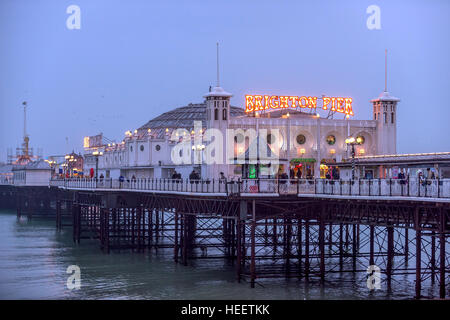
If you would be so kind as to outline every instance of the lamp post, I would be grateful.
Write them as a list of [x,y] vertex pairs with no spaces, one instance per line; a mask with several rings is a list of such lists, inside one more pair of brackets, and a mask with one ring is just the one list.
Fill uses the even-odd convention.
[[362,140],[362,138],[360,137],[355,138],[351,136],[352,137],[347,138],[345,141],[346,144],[351,146],[352,165],[352,180],[356,179],[355,178],[355,145],[357,145],[361,144]]
[[91,154],[95,157],[96,161],[95,180],[96,179],[97,181],[98,177],[98,167],[99,157],[103,155],[103,152],[95,151]]

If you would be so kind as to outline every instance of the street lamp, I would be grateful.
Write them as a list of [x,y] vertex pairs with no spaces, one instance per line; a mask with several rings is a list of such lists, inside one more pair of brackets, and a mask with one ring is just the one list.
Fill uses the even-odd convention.
[[363,141],[361,137],[359,137],[355,138],[351,136],[346,139],[345,142],[347,145],[351,145],[352,165],[352,180],[356,179],[355,178],[355,145],[358,145],[362,143]]
[[96,181],[98,178],[98,166],[99,156],[102,156],[103,154],[103,152],[95,151],[91,154],[95,157],[96,161],[96,166],[95,175]]

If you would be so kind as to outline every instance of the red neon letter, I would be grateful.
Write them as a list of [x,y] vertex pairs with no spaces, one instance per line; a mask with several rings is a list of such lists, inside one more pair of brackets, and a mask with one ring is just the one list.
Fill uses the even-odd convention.
[[344,103],[344,98],[340,97],[339,97],[335,100],[337,100],[337,112],[342,113],[346,112],[345,111],[345,109],[343,105]]
[[345,114],[353,116],[354,114],[352,110],[352,98],[345,98]]
[[293,108],[297,108],[296,102],[298,99],[298,97],[296,96],[290,96],[289,98],[291,101],[291,107]]
[[268,109],[269,107],[269,101],[270,97],[266,95],[264,97],[264,109]]
[[246,106],[245,111],[246,113],[251,112],[255,109],[253,109],[254,105],[253,100],[253,96],[251,95],[247,95],[245,96],[246,100]]
[[[279,107],[278,96],[271,96],[270,101],[270,107],[273,109],[277,109]],[[274,99],[276,103],[274,105],[273,103]]]
[[317,97],[308,97],[308,107],[310,108],[314,108],[314,110],[317,106]]
[[336,99],[337,98],[333,97],[331,99],[332,104],[331,111],[336,111],[336,107],[335,102],[336,104]]
[[[299,98],[299,104],[301,108],[306,108],[308,105],[308,101],[306,97],[304,96],[303,96]],[[303,104],[302,102],[304,99],[305,103]]]
[[262,100],[262,96],[258,95],[253,96],[255,97],[255,111],[264,110],[264,108],[261,101]]
[[281,96],[279,97],[280,101],[280,108],[287,108],[289,107],[288,102],[289,97],[287,96]]
[[328,108],[328,106],[329,102],[330,104],[331,98],[324,97],[323,100],[323,110],[327,110]]

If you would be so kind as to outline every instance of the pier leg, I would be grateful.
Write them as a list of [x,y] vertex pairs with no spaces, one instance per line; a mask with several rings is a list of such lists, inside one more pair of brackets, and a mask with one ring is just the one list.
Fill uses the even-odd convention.
[[251,240],[251,263],[250,267],[251,279],[251,288],[255,287],[256,272],[255,257],[255,241],[256,221],[255,204],[255,200],[253,200],[252,203],[252,210],[253,216],[252,214],[251,231],[251,236],[250,234]]
[[374,241],[375,231],[375,227],[374,225],[370,225],[369,245],[369,265],[373,265],[375,264],[374,257]]
[[440,294],[440,298],[443,299],[445,298],[445,273],[446,261],[445,257],[446,253],[445,251],[446,243],[445,235],[446,221],[446,216],[444,211],[442,207],[440,209],[440,236],[439,234],[440,245],[440,291],[439,289]]
[[356,272],[356,265],[358,248],[357,242],[358,244],[357,235],[357,226],[358,225],[354,224],[352,226],[352,256],[353,268],[353,272]]
[[419,207],[416,207],[415,210],[414,215],[415,223],[414,223],[416,234],[416,276],[415,291],[416,293],[415,298],[420,300],[421,296],[421,242],[421,232],[420,228],[421,228]]
[[409,230],[406,226],[405,231],[405,241],[404,248],[405,260],[405,264],[406,268],[408,266],[409,254]]
[[236,217],[237,221],[236,226],[236,235],[237,239],[236,250],[237,251],[236,256],[236,274],[238,282],[240,282],[241,278],[241,270],[242,266],[241,257],[242,253],[241,236],[242,225],[240,220],[239,217]]
[[291,252],[291,248],[292,228],[292,221],[291,219],[287,219],[286,241],[286,264],[287,268],[286,269],[286,273],[289,274],[290,270],[290,264]]
[[297,248],[298,257],[299,275],[301,278],[302,274],[301,270],[302,262],[302,221],[299,217],[297,224],[298,222],[297,229],[297,243],[298,241]]
[[331,255],[332,250],[333,240],[333,225],[331,222],[329,225],[329,235],[328,240],[329,242],[328,249]]
[[277,218],[273,218],[273,228],[272,226],[273,234],[273,259],[275,260],[277,248],[278,242],[278,233],[277,235],[278,229],[278,220]]
[[177,264],[178,260],[178,249],[179,251],[178,244],[178,225],[179,215],[177,211],[175,211],[174,222],[174,228],[175,236],[174,243],[175,241],[174,248],[174,260]]
[[322,213],[320,218],[319,227],[319,240],[320,260],[320,277],[322,282],[324,281],[325,275],[325,221],[324,223],[325,215],[325,208],[322,204],[321,213]]
[[309,278],[310,266],[309,256],[310,248],[309,246],[310,242],[310,237],[309,220],[306,220],[305,223],[305,278],[307,279]]
[[58,200],[56,202],[56,227],[59,232],[61,229],[61,202],[62,201]]
[[151,253],[152,246],[153,234],[153,208],[149,208],[147,209],[148,219],[148,227],[147,225],[148,233],[148,248]]
[[443,299],[445,298],[445,266],[446,262],[445,257],[445,246],[446,244],[445,237],[444,233],[440,233],[440,269],[439,267],[440,274],[440,291],[439,289],[440,294],[440,298]]
[[340,223],[339,228],[339,261],[340,271],[344,270],[343,269],[343,265],[344,245],[344,238],[343,240],[344,232],[344,227],[342,223]]
[[431,234],[431,255],[430,259],[431,279],[431,283],[433,284],[435,283],[436,271],[436,235],[434,231],[432,231]]
[[17,215],[17,218],[20,219],[21,217],[22,205],[21,198],[18,190],[17,192],[16,201],[17,205],[16,203],[17,213],[16,211]]
[[415,298],[420,300],[421,296],[421,233],[419,229],[416,229],[416,277],[415,290],[416,294]]
[[187,238],[188,234],[187,229],[187,216],[185,213],[183,216],[183,231],[182,252],[182,262],[184,266],[187,266],[187,250],[188,242]]
[[392,271],[394,255],[394,231],[393,227],[389,226],[388,228],[387,226],[387,244],[388,248],[387,257],[387,264],[386,268],[387,280],[388,290],[390,290],[391,286],[392,275]]

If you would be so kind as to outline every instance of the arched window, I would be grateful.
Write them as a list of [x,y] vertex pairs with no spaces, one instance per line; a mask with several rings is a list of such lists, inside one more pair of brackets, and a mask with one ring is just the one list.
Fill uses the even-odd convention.
[[223,120],[227,120],[227,110],[225,107],[223,110],[223,118],[222,116]]
[[395,118],[394,117],[394,113],[391,113],[391,122],[393,125]]
[[216,107],[214,110],[214,120],[220,120],[218,119],[219,117],[219,111]]
[[384,123],[387,123],[387,114],[388,113],[384,112]]

